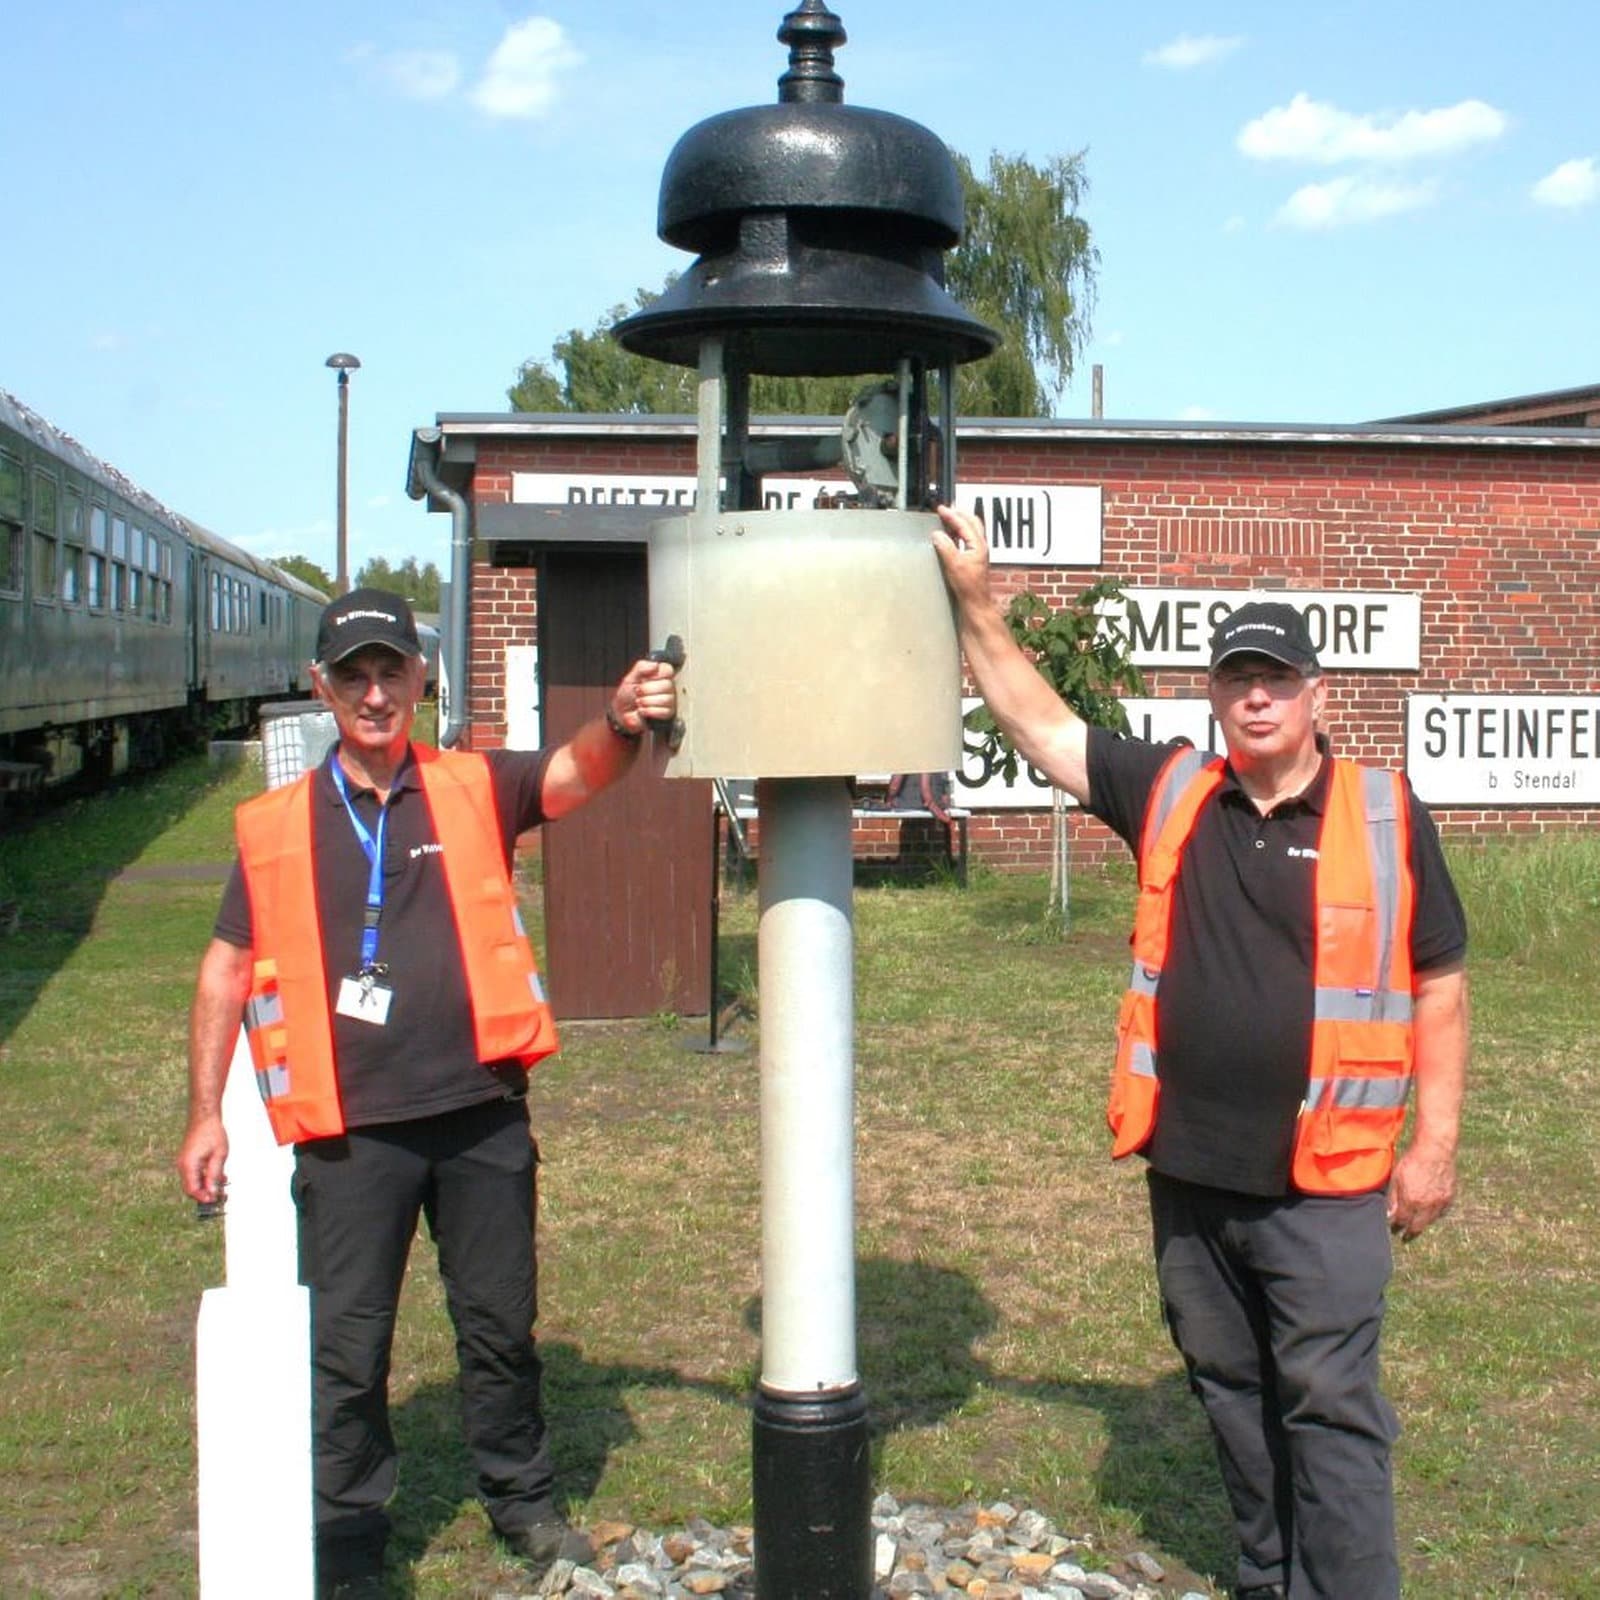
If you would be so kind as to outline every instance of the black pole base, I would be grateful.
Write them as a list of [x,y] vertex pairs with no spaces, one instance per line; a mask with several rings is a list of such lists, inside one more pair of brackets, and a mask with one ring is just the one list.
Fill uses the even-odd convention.
[[756,1600],[870,1600],[873,1573],[870,1470],[867,1405],[859,1384],[812,1399],[781,1398],[756,1389],[752,1436]]

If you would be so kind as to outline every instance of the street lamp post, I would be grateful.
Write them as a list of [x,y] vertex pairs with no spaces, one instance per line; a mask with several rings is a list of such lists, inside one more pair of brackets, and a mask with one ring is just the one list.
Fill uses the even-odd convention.
[[348,562],[348,486],[347,482],[349,373],[362,365],[354,354],[339,352],[327,358],[325,365],[338,371],[337,524],[336,593],[343,596],[349,589]]

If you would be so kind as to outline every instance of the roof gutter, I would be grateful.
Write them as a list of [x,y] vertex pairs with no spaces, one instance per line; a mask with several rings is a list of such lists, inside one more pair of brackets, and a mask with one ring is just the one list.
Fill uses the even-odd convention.
[[442,449],[442,432],[436,428],[414,429],[408,469],[407,492],[412,499],[436,498],[449,508],[452,519],[449,608],[444,620],[442,650],[440,747],[452,748],[462,739],[469,725],[468,653],[471,601],[471,550],[470,511],[466,498],[444,482],[438,470]]

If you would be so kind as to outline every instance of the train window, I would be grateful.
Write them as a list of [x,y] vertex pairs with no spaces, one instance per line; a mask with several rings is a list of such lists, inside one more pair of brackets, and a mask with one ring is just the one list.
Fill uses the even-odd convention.
[[24,479],[23,468],[20,459],[4,451],[0,451],[0,519],[20,523],[23,516]]
[[144,583],[145,531],[135,525],[130,527],[129,538],[129,555],[127,609],[131,614],[142,615],[144,608]]
[[210,575],[210,626],[213,633],[221,632],[222,627],[222,580],[220,574],[213,571]]
[[20,459],[0,450],[0,592],[22,592],[22,533],[24,486],[23,468]]
[[22,557],[21,553],[22,527],[0,517],[0,593],[21,593],[22,575]]
[[264,589],[259,592],[259,624],[264,631],[269,625],[269,595]]
[[83,601],[83,551],[80,545],[67,542],[62,546],[60,597],[66,605],[79,605]]
[[110,568],[111,584],[108,600],[111,611],[120,611],[124,609],[126,596],[126,571],[125,564],[119,561],[113,561]]
[[57,597],[59,580],[59,511],[58,486],[54,477],[36,466],[33,473],[32,521],[33,535],[33,595],[36,600],[53,600]]
[[148,537],[146,555],[147,578],[146,583],[148,614],[149,620],[156,622],[162,621],[160,566],[161,548],[155,534],[151,533]]
[[127,556],[128,536],[128,525],[123,517],[113,516],[111,526],[111,554],[114,560],[125,560]]
[[90,528],[90,544],[93,549],[103,552],[107,549],[107,513],[104,507],[95,504],[91,509]]
[[63,497],[65,516],[63,553],[61,572],[61,598],[65,604],[77,605],[82,602],[84,522],[84,503],[82,493],[70,486],[65,489]]
[[34,559],[33,580],[33,595],[35,600],[54,600],[57,596],[59,577],[59,547],[56,537],[35,531],[33,542]]
[[103,555],[91,552],[88,559],[87,578],[87,603],[91,609],[103,609],[106,602],[106,559]]

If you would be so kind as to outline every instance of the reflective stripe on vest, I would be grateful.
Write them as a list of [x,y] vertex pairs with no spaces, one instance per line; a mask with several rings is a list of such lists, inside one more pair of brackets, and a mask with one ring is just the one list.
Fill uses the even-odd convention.
[[[1316,921],[1312,1042],[1307,1091],[1296,1128],[1290,1173],[1296,1188],[1311,1193],[1357,1193],[1379,1187],[1388,1177],[1410,1087],[1412,992],[1409,940],[1415,892],[1409,869],[1409,819],[1403,782],[1394,774],[1335,760],[1330,773],[1314,894]],[[1221,782],[1221,761],[1185,749],[1168,761],[1153,787],[1139,850],[1140,899],[1135,921],[1133,972],[1122,1006],[1108,1118],[1114,1134],[1113,1154],[1119,1158],[1144,1146],[1153,1131],[1159,1102],[1156,995],[1168,948],[1172,899],[1182,856],[1201,810]]]
[[1135,912],[1132,971],[1119,1013],[1117,1050],[1106,1117],[1113,1133],[1113,1157],[1122,1158],[1143,1146],[1153,1131],[1159,1097],[1156,1040],[1156,998],[1169,940],[1172,891],[1181,857],[1199,811],[1222,780],[1222,759],[1189,747],[1176,751],[1159,772],[1148,802],[1139,853],[1140,893]]
[[1311,1062],[1306,1095],[1297,1122],[1291,1164],[1291,1182],[1302,1192],[1339,1194],[1371,1191],[1387,1183],[1403,1124],[1412,1075],[1413,978],[1410,951],[1415,889],[1409,868],[1409,813],[1403,779],[1393,773],[1335,762],[1319,849],[1316,890],[1317,928]]
[[[236,833],[251,903],[256,956],[245,1020],[258,1082],[277,1140],[286,1143],[336,1135],[345,1129],[334,1057],[333,1030],[314,881],[311,813],[312,773],[248,802],[236,812]],[[501,848],[491,774],[484,756],[414,747],[420,790],[432,818],[463,963],[479,1062],[514,1059],[528,1067],[557,1048],[556,1028],[525,938]]]

